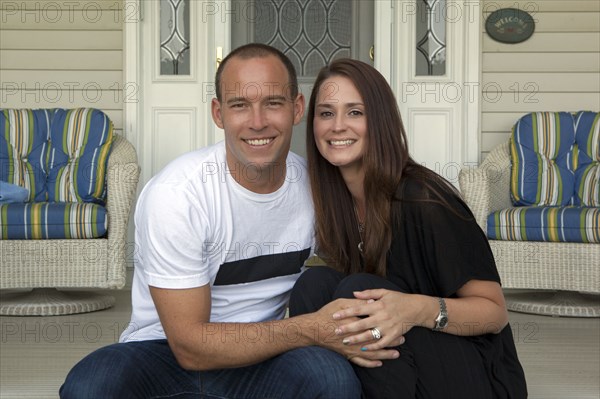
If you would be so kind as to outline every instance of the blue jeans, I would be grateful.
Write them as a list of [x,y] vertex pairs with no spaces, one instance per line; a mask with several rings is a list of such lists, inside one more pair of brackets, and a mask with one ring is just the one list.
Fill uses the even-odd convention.
[[70,372],[60,390],[60,398],[103,398],[250,398],[260,399],[295,398],[337,398],[341,399],[360,398],[361,392],[360,384],[351,366],[343,356],[319,347],[308,347],[292,350],[261,363],[246,367],[201,372],[184,370],[178,364],[166,340],[155,340],[114,344],[97,350],[78,363]]

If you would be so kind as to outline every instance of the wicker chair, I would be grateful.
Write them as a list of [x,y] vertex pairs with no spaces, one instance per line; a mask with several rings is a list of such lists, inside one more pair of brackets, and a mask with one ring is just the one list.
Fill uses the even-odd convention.
[[106,207],[108,214],[108,232],[106,237],[95,239],[49,239],[27,240],[0,240],[0,289],[26,289],[31,291],[23,292],[2,292],[0,303],[0,315],[56,315],[88,312],[103,309],[114,305],[114,296],[84,291],[59,290],[55,288],[91,288],[116,289],[124,287],[126,280],[128,220],[139,177],[139,168],[136,152],[131,143],[121,136],[115,135],[107,169],[107,196]]
[[[506,292],[507,305],[510,310],[547,315],[583,317],[600,317],[600,248],[600,244],[551,242],[489,240],[502,281],[504,289],[545,290],[530,292]],[[486,231],[487,216],[492,212],[513,207],[510,196],[510,174],[511,164],[508,141],[495,148],[477,168],[460,170],[459,181],[461,192],[481,228]]]

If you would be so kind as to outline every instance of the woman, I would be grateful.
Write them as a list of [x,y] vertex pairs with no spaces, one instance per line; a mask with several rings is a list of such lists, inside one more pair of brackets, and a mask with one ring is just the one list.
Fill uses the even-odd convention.
[[363,395],[368,398],[522,398],[527,396],[524,374],[516,353],[498,273],[486,238],[457,192],[441,177],[411,159],[407,147],[406,136],[393,93],[382,75],[369,65],[355,60],[341,59],[324,68],[317,77],[309,103],[307,139],[308,162],[316,214],[316,230],[319,253],[330,267],[311,268],[300,277],[292,293],[290,316],[314,311],[336,298],[359,298],[352,307],[338,311],[332,316],[342,322],[336,332],[349,345],[361,345],[364,352],[397,346],[401,356],[394,360],[375,361],[360,357],[350,359],[363,385]]

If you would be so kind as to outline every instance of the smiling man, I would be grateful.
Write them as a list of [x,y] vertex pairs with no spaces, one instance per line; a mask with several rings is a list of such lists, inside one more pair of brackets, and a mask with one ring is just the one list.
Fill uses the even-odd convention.
[[71,370],[61,390],[62,398],[142,398],[165,397],[274,398],[358,398],[362,389],[346,358],[363,357],[375,363],[398,355],[396,351],[384,350],[362,353],[359,345],[343,345],[343,337],[333,333],[340,324],[331,317],[334,312],[353,302],[336,302],[315,313],[284,319],[289,293],[314,247],[313,212],[305,161],[289,151],[293,126],[299,122],[304,112],[304,96],[298,92],[295,71],[288,58],[276,49],[260,44],[251,44],[236,49],[221,63],[216,76],[217,98],[211,102],[213,120],[225,131],[225,141],[184,155],[173,161],[147,184],[139,198],[135,216],[137,255],[132,292],[132,318],[119,343],[101,349],[87,356]]
[[227,165],[236,181],[245,188],[257,193],[268,193],[276,191],[284,182],[286,171],[286,161],[289,152],[293,125],[300,123],[304,110],[304,96],[298,92],[296,79],[290,82],[294,68],[289,61],[272,54],[259,57],[254,56],[263,48],[258,46],[256,52],[233,57],[218,70],[216,80],[217,98],[212,100],[212,115],[216,125],[220,128],[224,129]]

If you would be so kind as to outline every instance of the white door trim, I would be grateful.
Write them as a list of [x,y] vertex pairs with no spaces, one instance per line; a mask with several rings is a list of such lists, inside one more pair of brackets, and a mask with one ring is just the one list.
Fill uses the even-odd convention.
[[[430,143],[432,150],[430,155],[439,159],[440,167],[461,168],[478,163],[479,158],[481,89],[479,84],[481,73],[481,12],[479,3],[468,0],[447,0],[448,13],[447,20],[447,64],[446,76],[415,76],[415,39],[416,0],[399,0],[394,2],[377,1],[379,12],[382,16],[391,15],[392,21],[392,38],[390,48],[390,67],[384,58],[376,66],[390,77],[390,82],[398,102],[409,138],[409,145],[417,129],[413,122],[420,120],[423,126],[427,125],[426,121],[431,120],[431,126],[438,126],[442,129],[431,134],[444,140]],[[411,89],[421,91],[411,98]],[[382,33],[380,28],[377,37],[381,38]],[[446,148],[434,148],[436,144]]]
[[466,9],[465,18],[467,22],[465,30],[463,46],[464,50],[464,61],[465,65],[464,76],[465,82],[472,85],[473,91],[469,96],[474,96],[473,101],[468,101],[465,107],[464,124],[466,132],[464,146],[464,162],[469,164],[464,166],[477,165],[480,159],[481,135],[481,102],[482,94],[481,90],[482,72],[482,45],[481,14],[482,16],[481,3],[478,1],[465,1]]
[[124,135],[137,149],[141,148],[139,129],[141,129],[139,117],[139,104],[141,97],[141,85],[139,80],[140,56],[139,51],[140,47],[139,40],[139,35],[140,23],[143,18],[142,0],[124,0],[123,8],[124,18],[124,35],[123,39],[124,57],[124,88],[129,87],[134,91],[134,95],[130,99],[124,94],[124,124],[123,131]]
[[388,81],[392,85],[394,81],[395,77],[393,65],[394,41],[395,34],[394,13],[394,4],[397,0],[379,0],[375,2],[374,19],[376,22],[374,28],[374,66]]

